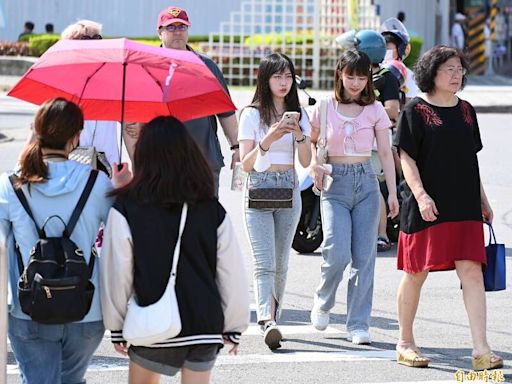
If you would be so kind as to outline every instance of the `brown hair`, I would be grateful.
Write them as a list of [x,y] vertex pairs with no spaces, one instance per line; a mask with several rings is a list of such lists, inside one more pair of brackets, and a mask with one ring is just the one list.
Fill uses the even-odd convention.
[[212,170],[198,145],[187,131],[182,122],[171,116],[160,116],[147,123],[142,129],[135,147],[133,162],[134,176],[128,184],[113,191],[110,195],[123,195],[142,204],[153,204],[164,207],[173,208],[186,202],[191,205],[214,197],[214,186]]
[[[339,59],[336,66],[335,75],[335,98],[339,103],[348,104],[354,102],[362,106],[373,104],[376,99],[372,78],[371,68],[372,64],[370,58],[363,52],[358,51],[354,49],[350,49],[345,51]],[[344,69],[348,75],[364,76],[368,78],[368,79],[365,89],[362,91],[358,100],[347,99],[344,94],[344,90],[342,76]]]
[[33,126],[35,136],[34,140],[25,147],[20,158],[20,175],[18,179],[18,186],[27,183],[40,183],[46,181],[48,174],[48,168],[43,159],[42,148],[61,150],[65,149],[68,142],[82,130],[84,121],[81,109],[75,104],[62,98],[57,98],[46,101],[39,109],[36,114]]

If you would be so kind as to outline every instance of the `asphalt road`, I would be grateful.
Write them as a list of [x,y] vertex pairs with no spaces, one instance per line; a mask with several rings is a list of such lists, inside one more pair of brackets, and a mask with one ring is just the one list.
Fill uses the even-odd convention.
[[[396,270],[395,247],[389,252],[379,255],[376,265],[374,301],[371,332],[373,340],[372,346],[355,346],[345,340],[346,282],[342,281],[331,317],[331,326],[324,332],[315,331],[309,324],[309,313],[312,303],[312,294],[319,281],[321,258],[319,253],[300,255],[291,250],[288,281],[281,326],[286,340],[278,352],[272,353],[265,346],[255,324],[254,312],[249,330],[242,338],[239,356],[233,357],[221,352],[214,370],[212,383],[423,383],[456,383],[456,373],[459,369],[467,373],[471,370],[471,345],[469,329],[457,278],[454,272],[439,272],[431,275],[425,284],[416,322],[416,339],[423,352],[433,360],[429,369],[413,369],[398,365],[394,360],[394,347],[398,333],[395,306],[396,291],[402,274]],[[512,137],[510,126],[510,115],[494,114],[480,114],[479,119],[484,149],[479,155],[482,179],[495,212],[495,229],[499,241],[512,245],[512,157],[509,150]],[[508,381],[512,381],[512,332],[509,327],[512,320],[511,280],[509,275],[507,290],[488,294],[488,337],[492,348],[506,359],[505,368],[498,372]],[[0,132],[12,137],[13,141],[0,144],[0,172],[12,168],[24,141],[35,107],[0,96]],[[87,376],[87,383],[127,383],[127,360],[115,353],[106,337],[95,354]],[[233,220],[246,262],[249,281],[252,271],[249,249],[242,223],[241,193],[229,191],[231,172],[225,168],[221,174],[220,199]],[[9,354],[8,383],[20,383],[14,358]],[[247,92],[237,92],[233,95],[237,105],[242,106],[252,96]],[[507,248],[507,268],[511,272],[512,250]],[[162,383],[179,383],[177,378],[163,378]],[[223,150],[227,158],[229,150],[221,133]]]

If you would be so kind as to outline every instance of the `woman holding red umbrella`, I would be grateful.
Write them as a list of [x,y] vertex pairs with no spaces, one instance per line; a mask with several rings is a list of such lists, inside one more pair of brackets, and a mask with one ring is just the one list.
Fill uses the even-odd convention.
[[[87,147],[95,147],[96,150],[104,153],[108,161],[109,165],[119,161],[119,152],[117,130],[117,122],[113,121],[87,120],[84,123],[84,128],[80,136],[80,146]],[[102,25],[94,21],[88,20],[81,20],[68,26],[64,30],[61,34],[61,39],[72,40],[95,40],[102,39]]]

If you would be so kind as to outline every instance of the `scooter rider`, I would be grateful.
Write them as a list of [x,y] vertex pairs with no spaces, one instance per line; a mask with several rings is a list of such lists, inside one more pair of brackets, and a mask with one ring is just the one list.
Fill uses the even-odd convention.
[[419,95],[419,89],[416,84],[413,71],[406,67],[403,62],[411,52],[410,36],[404,25],[397,19],[393,17],[385,20],[381,27],[381,33],[385,40],[387,50],[384,62],[384,67],[389,69],[398,79],[402,78],[401,85],[401,90],[404,95],[403,105],[411,99]]

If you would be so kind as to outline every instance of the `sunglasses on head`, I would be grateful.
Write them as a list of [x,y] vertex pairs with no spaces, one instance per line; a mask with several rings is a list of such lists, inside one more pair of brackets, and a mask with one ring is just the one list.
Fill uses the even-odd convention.
[[102,36],[98,34],[96,34],[92,36],[84,35],[80,37],[80,40],[98,40],[102,39]]

